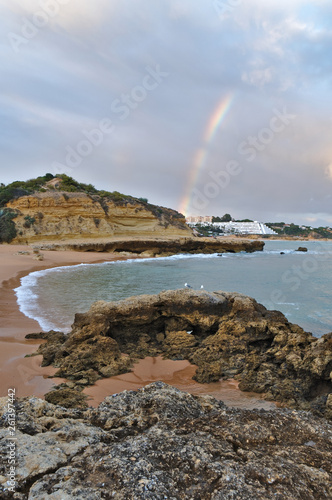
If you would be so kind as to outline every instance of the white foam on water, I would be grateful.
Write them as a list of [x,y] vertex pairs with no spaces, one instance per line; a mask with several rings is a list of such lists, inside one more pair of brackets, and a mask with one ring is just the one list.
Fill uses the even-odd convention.
[[36,271],[26,276],[21,279],[21,285],[14,290],[17,298],[17,302],[20,310],[24,315],[38,322],[42,329],[42,330],[47,331],[53,329],[54,325],[46,320],[42,312],[38,306],[38,301],[39,297],[38,290],[38,278],[45,275],[45,271]]
[[[220,269],[227,269],[223,265],[223,261],[229,259],[241,259],[264,259],[269,266],[269,257],[273,258],[273,262],[279,262],[279,258],[280,252],[284,252],[285,256],[280,256],[280,262],[287,262],[287,258],[301,259],[302,263],[308,257],[312,259],[316,256],[317,260],[323,260],[324,257],[331,260],[332,251],[311,250],[308,247],[308,252],[299,252],[293,249],[282,248],[282,245],[279,249],[271,249],[250,253],[243,252],[233,253],[193,254],[180,254],[164,257],[132,258],[125,260],[110,261],[101,263],[85,264],[84,263],[68,266],[61,266],[49,269],[33,272],[21,279],[21,285],[14,290],[16,295],[20,311],[28,317],[35,320],[39,323],[42,330],[46,331],[59,328],[55,323],[55,316],[59,316],[56,310],[50,307],[48,310],[43,309],[41,305],[42,297],[39,288],[39,280],[43,277],[49,275],[63,273],[70,273],[81,268],[89,268],[105,266],[128,266],[151,263],[157,264],[161,262],[171,262],[195,260],[197,261],[202,260],[212,261],[214,258]],[[290,302],[280,302],[280,305],[288,307],[291,311],[299,310],[299,303],[288,301]],[[73,314],[77,311],[76,306],[73,306]],[[69,331],[68,328],[61,328],[62,330]]]
[[180,254],[165,257],[137,258],[99,263],[84,263],[68,266],[61,266],[33,272],[22,278],[20,286],[14,289],[17,298],[17,302],[20,310],[24,315],[38,322],[43,331],[47,331],[58,328],[52,319],[46,317],[47,311],[41,309],[39,303],[40,296],[38,289],[38,282],[40,278],[55,273],[70,273],[74,270],[84,267],[119,265],[141,264],[150,262],[163,261],[173,261],[185,259],[206,259],[218,257],[218,254]]

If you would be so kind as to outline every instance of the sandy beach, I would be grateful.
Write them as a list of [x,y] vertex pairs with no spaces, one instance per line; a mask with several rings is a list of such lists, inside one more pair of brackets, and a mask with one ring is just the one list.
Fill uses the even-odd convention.
[[[37,261],[30,245],[8,245],[2,244],[0,249],[0,397],[7,395],[9,388],[15,388],[17,397],[33,396],[42,397],[54,386],[65,380],[58,378],[47,378],[57,371],[51,367],[41,367],[42,356],[24,357],[35,352],[41,342],[37,340],[26,340],[25,336],[29,333],[41,332],[41,328],[37,322],[27,317],[19,310],[14,289],[20,285],[20,278],[34,271],[61,266],[73,265],[81,263],[93,263],[125,259],[117,254],[92,252],[58,251],[42,251],[44,261]],[[232,406],[251,408],[252,407],[270,408],[275,405],[262,400],[261,396],[251,393],[244,393],[238,389],[236,381],[227,381],[211,384],[199,384],[191,379],[196,368],[187,361],[178,361],[164,360],[160,358],[146,358],[135,365],[131,373],[100,380],[93,386],[88,388],[84,391],[89,397],[88,403],[92,406],[99,404],[107,395],[116,393],[126,389],[136,389],[157,380],[162,380],[181,389],[196,394],[210,394]],[[18,252],[29,252],[24,254]]]
[[[28,245],[11,245],[1,244],[0,249],[0,381],[0,396],[6,396],[9,388],[15,388],[17,397],[34,395],[41,397],[53,387],[63,380],[46,378],[54,374],[56,370],[50,367],[40,368],[41,356],[37,356],[25,358],[26,354],[34,353],[41,341],[26,340],[25,335],[29,333],[40,332],[41,328],[37,322],[27,317],[19,311],[14,290],[20,283],[20,278],[34,271],[61,266],[116,260],[120,259],[118,255],[109,253],[87,252],[83,253],[71,251],[43,251],[44,261],[35,260],[35,255],[32,248]],[[20,252],[29,252],[28,255],[18,253]]]

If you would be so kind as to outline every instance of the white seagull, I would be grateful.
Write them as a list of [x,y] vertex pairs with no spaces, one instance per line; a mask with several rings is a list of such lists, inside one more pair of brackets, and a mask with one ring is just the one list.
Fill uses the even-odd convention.
[[186,283],[183,285],[187,288],[193,288],[187,283]]

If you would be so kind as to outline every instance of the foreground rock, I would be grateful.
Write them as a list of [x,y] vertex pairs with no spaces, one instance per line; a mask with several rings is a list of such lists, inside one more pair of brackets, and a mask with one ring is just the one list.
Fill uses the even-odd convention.
[[[16,462],[16,493],[8,492],[6,459],[0,463],[0,498],[69,500],[74,499],[169,499],[241,500],[327,499],[332,497],[332,443],[331,426],[326,420],[315,417],[309,413],[286,410],[262,411],[228,409],[222,402],[209,397],[195,397],[159,382],[136,391],[131,391],[108,397],[97,409],[78,410],[58,407],[36,398],[25,398],[17,401]],[[8,428],[7,399],[0,398],[1,430],[0,446],[3,458],[7,456]]]
[[86,314],[76,314],[72,332],[67,335],[55,333],[29,335],[28,338],[44,338],[48,341],[39,347],[37,353],[43,355],[43,366],[52,365],[58,368],[56,375],[73,381],[67,385],[59,387],[60,392],[52,391],[45,396],[49,401],[76,406],[78,394],[86,385],[92,384],[99,378],[127,372],[138,357],[162,355],[170,359],[186,359],[198,366],[194,379],[201,383],[213,382],[223,378],[235,378],[240,381],[239,389],[265,394],[266,399],[282,402],[291,407],[313,411],[328,418],[332,417],[331,379],[332,375],[332,333],[318,339],[295,324],[289,323],[283,314],[277,311],[269,311],[250,297],[235,293],[186,290],[165,291],[157,295],[143,295],[116,302],[96,302]]

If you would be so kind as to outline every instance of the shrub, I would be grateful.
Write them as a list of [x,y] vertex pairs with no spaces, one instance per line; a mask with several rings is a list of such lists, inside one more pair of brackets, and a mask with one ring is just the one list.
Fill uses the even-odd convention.
[[69,192],[78,192],[82,191],[90,194],[94,194],[98,193],[97,189],[91,184],[88,184],[80,183],[71,177],[65,174],[59,174],[58,176],[62,181],[60,187],[59,185],[59,190],[63,190]]
[[35,222],[35,218],[30,216],[31,215],[28,215],[24,217],[25,223],[24,221],[23,227],[28,228],[30,228]]
[[10,200],[18,198],[25,195],[29,194],[29,191],[20,187],[17,187],[9,185],[10,186],[1,186],[0,191],[0,206],[5,206]]
[[17,216],[16,212],[7,209],[3,209],[5,210],[0,211],[0,243],[8,243],[12,241],[16,237],[17,233],[16,227],[13,219]]
[[22,196],[30,194],[36,191],[46,191],[42,186],[48,181],[53,179],[53,175],[48,172],[45,176],[41,176],[27,181],[15,181],[11,183],[6,186],[3,184],[0,185],[0,206],[5,206],[10,200],[18,198]]

